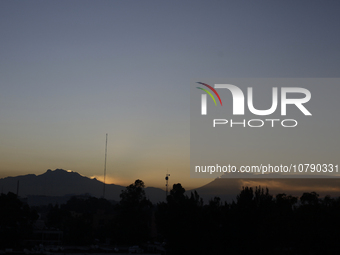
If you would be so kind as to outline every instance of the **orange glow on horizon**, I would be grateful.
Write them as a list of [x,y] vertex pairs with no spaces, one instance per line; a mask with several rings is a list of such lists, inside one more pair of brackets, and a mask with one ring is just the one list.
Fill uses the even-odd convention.
[[[107,175],[105,178],[105,183],[108,184],[113,184],[117,185],[126,186],[130,184],[126,184],[126,180],[118,179],[120,178],[112,177]],[[88,178],[95,179],[96,179],[102,182],[104,182],[104,176],[102,175],[94,175]]]

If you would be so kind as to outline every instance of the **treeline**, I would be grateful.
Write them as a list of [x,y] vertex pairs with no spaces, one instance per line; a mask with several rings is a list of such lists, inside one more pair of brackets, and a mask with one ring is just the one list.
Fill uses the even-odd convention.
[[2,249],[7,248],[20,247],[25,239],[28,239],[32,233],[33,229],[33,224],[38,218],[38,213],[34,210],[33,210],[26,204],[19,200],[15,194],[10,192],[9,194],[0,194],[0,248]]
[[280,193],[274,197],[270,195],[268,189],[243,187],[240,193],[232,203],[221,202],[217,196],[206,205],[196,192],[192,193],[189,197],[184,195],[185,191],[180,184],[175,184],[166,203],[158,204],[158,218],[157,226],[159,231],[168,241],[168,248],[171,254],[340,254],[339,242],[340,212],[340,198],[332,199],[328,196],[321,200],[316,192],[305,193],[299,198]]
[[336,254],[340,252],[338,243],[340,222],[340,198],[333,199],[328,196],[321,199],[316,192],[303,193],[301,197],[297,197],[281,194],[275,196],[270,195],[268,189],[244,187],[234,202],[229,203],[223,202],[217,196],[204,205],[202,199],[196,191],[189,196],[185,196],[185,189],[179,184],[174,184],[167,201],[154,205],[145,197],[144,184],[141,180],[137,180],[121,192],[119,203],[113,203],[102,198],[86,197],[73,197],[65,204],[32,209],[25,205],[12,193],[0,195],[1,214],[0,237],[2,248],[9,244],[18,245],[20,240],[24,240],[33,230],[33,223],[38,217],[37,211],[46,211],[45,225],[49,229],[58,229],[63,231],[63,244],[88,245],[98,242],[122,245],[142,245],[149,241],[157,241],[164,244],[167,254]]
[[154,207],[150,201],[145,197],[144,184],[141,180],[136,180],[134,184],[129,185],[120,195],[120,203],[113,203],[105,199],[92,197],[85,198],[81,197],[72,197],[66,204],[59,206],[49,206],[46,222],[47,227],[55,229],[60,229],[64,231],[64,243],[68,244],[85,245],[94,244],[95,240],[104,243],[108,241],[112,244],[128,245],[141,244],[150,240],[150,229]]

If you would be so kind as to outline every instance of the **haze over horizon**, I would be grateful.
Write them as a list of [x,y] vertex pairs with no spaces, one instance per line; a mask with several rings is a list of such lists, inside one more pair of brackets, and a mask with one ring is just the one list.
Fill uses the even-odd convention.
[[[57,169],[53,170],[49,170],[39,175],[31,174],[12,177],[0,178],[0,185],[1,193],[6,194],[10,192],[17,194],[22,198],[26,198],[28,204],[37,206],[51,203],[58,204],[66,203],[72,196],[88,196],[100,198],[104,197],[109,200],[120,201],[120,195],[126,187],[114,184],[107,184],[103,194],[103,182],[99,181],[69,170]],[[328,196],[335,199],[340,196],[340,178],[318,180],[320,179],[302,179],[298,178],[290,179],[244,179],[222,178],[217,178],[204,186],[193,189],[185,189],[185,194],[189,197],[194,193],[198,194],[205,204],[209,204],[209,201],[214,200],[217,196],[222,203],[236,201],[238,196],[244,187],[263,188],[268,188],[269,194],[273,196],[285,194],[294,196],[300,198],[305,192],[315,192],[322,199]],[[145,191],[148,198],[154,205],[165,200],[166,190],[148,186],[146,186]]]
[[[86,1],[0,1],[1,56],[0,65],[1,74],[0,78],[1,154],[0,178],[29,174],[42,174],[48,169],[65,169],[102,180],[104,166],[105,134],[108,133],[107,182],[127,186],[137,179],[142,179],[146,185],[164,189],[166,172],[170,173],[170,184],[181,183],[185,189],[193,189],[208,183],[213,179],[191,179],[189,169],[189,90],[190,80],[196,77],[324,78],[339,77],[340,51],[339,16],[340,2],[332,1],[200,1]],[[331,134],[324,132],[322,138],[332,140]],[[268,151],[268,156],[274,155],[275,151]]]

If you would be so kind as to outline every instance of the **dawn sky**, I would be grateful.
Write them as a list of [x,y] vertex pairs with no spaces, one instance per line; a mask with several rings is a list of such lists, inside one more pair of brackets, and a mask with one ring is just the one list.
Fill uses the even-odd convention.
[[191,179],[189,169],[189,100],[190,80],[197,77],[218,78],[299,78],[320,78],[339,77],[340,55],[339,11],[340,1],[150,1],[141,1],[0,1],[0,89],[0,140],[0,178],[32,173],[40,174],[49,169],[59,168],[76,171],[83,175],[100,178],[103,174],[105,145],[105,134],[109,133],[107,169],[108,182],[124,185],[128,185],[138,178],[143,180],[147,186],[164,187],[167,170],[171,173],[170,184],[181,183],[186,189],[201,186],[211,179]]

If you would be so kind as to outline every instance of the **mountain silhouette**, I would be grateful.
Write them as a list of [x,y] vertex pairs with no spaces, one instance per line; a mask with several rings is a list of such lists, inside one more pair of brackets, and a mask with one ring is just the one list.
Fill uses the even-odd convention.
[[[82,195],[87,194],[96,197],[102,197],[103,193],[103,182],[83,176],[76,172],[67,171],[62,169],[57,169],[53,171],[49,169],[44,173],[40,175],[31,174],[13,177],[0,178],[0,188],[2,193],[12,192],[17,193],[17,185],[19,180],[19,196],[24,198],[25,197],[39,196],[40,197],[69,197],[75,195]],[[106,184],[105,189],[105,198],[111,200],[119,201],[121,192],[127,187],[113,184]],[[159,188],[147,187],[145,190],[147,198],[149,198],[151,202],[156,203],[165,200],[165,191]]]
[[[197,193],[202,197],[205,203],[216,196],[221,198],[221,201],[226,201],[230,202],[235,199],[242,189],[243,186],[254,187],[259,186],[264,187],[268,187],[270,194],[274,195],[283,193],[300,197],[302,193],[315,191],[322,197],[328,195],[335,197],[340,196],[340,178],[297,178],[293,175],[288,176],[291,178],[250,178],[249,175],[243,175],[246,177],[241,179],[235,178],[228,178],[225,174],[220,177],[205,185],[196,189]],[[187,194],[188,195],[194,190],[189,190]]]
[[195,190],[196,190],[199,195],[203,198],[204,203],[207,203],[216,196],[221,198],[221,201],[226,201],[230,202],[236,198],[240,191],[242,186],[242,180],[238,179],[217,178],[203,186],[196,189],[190,190],[187,191],[187,195],[188,195]]

